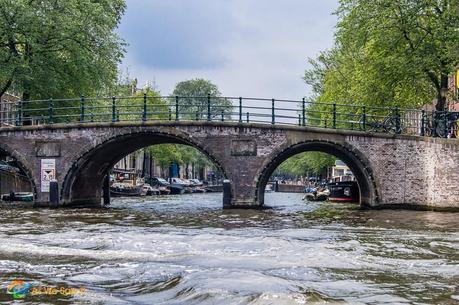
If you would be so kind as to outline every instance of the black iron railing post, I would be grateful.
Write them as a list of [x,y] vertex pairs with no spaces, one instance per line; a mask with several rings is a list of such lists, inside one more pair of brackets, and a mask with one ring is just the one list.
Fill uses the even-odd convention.
[[178,121],[179,121],[179,96],[175,96],[175,120]]
[[448,111],[443,111],[443,132],[444,138],[447,138],[449,133],[448,126]]
[[23,110],[22,111],[23,104],[22,100],[18,102],[17,107],[17,113],[16,122],[16,126],[22,126],[22,122]]
[[298,114],[298,126],[302,126],[301,118],[301,114]]
[[246,120],[248,124],[249,122],[249,117],[250,115],[248,111],[246,114]]
[[85,97],[83,96],[81,96],[80,101],[80,122],[84,122],[85,120]]
[[425,112],[424,108],[421,112],[421,127],[420,134],[421,136],[425,136],[425,122],[426,124],[425,119]]
[[336,105],[334,102],[333,107],[333,111],[332,124],[332,128],[335,129],[336,129]]
[[302,101],[302,126],[303,126],[307,125],[305,123],[305,98],[303,98]]
[[401,132],[401,117],[399,107],[397,107],[395,108],[396,122],[396,131],[394,131],[398,134],[402,133]]
[[53,106],[53,99],[51,98],[49,99],[48,116],[48,122],[49,124],[53,124],[53,111],[54,113]]
[[170,107],[168,110],[168,118],[170,122],[172,119],[172,111]]
[[224,110],[221,110],[221,120],[223,123],[224,119]]
[[242,123],[242,97],[239,97],[239,122]]
[[210,94],[208,94],[207,99],[207,121],[211,121],[211,99]]
[[144,93],[143,100],[143,109],[142,120],[144,123],[147,119],[147,95],[148,94]]
[[275,100],[273,97],[272,102],[272,119],[271,124],[275,124]]
[[116,107],[116,98],[114,95],[112,98],[112,122],[116,122],[117,118]]
[[366,106],[363,106],[363,114],[362,121],[363,127],[363,131],[366,131],[366,123],[367,119],[366,115],[367,117],[366,112]]
[[199,111],[196,111],[195,116],[195,120],[198,121],[199,119]]

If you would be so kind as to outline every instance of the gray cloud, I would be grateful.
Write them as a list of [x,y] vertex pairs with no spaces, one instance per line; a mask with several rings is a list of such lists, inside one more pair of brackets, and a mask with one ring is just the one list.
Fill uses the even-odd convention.
[[268,97],[299,98],[305,95],[308,90],[301,78],[307,65],[307,57],[315,57],[319,51],[332,46],[334,26],[337,18],[330,14],[337,8],[337,0],[310,1],[306,0],[286,0],[280,1],[258,0],[153,0],[148,1],[134,0],[127,0],[128,10],[120,28],[120,33],[130,44],[124,66],[129,68],[131,76],[139,78],[143,82],[154,79],[164,95],[169,94],[177,82],[187,79],[198,77],[206,78],[216,83],[225,95],[247,95]]
[[129,41],[129,57],[138,64],[148,68],[171,69],[203,69],[219,67],[223,65],[225,60],[220,51],[221,46],[225,43],[227,33],[231,33],[231,23],[226,5],[219,4],[219,1],[202,0],[194,1],[174,1],[154,0],[150,1],[128,0],[128,9],[120,28],[120,34]]

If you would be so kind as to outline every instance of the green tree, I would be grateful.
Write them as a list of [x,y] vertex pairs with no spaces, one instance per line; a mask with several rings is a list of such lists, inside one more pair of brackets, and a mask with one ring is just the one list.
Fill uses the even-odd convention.
[[339,20],[337,27],[335,46],[332,50],[321,53],[317,60],[311,61],[313,67],[306,72],[304,78],[307,84],[311,85],[314,92],[314,98],[322,102],[353,103],[351,104],[416,107],[436,98],[436,110],[445,109],[448,76],[459,66],[459,0],[378,0],[374,1],[356,0],[341,0],[337,13]]
[[177,84],[172,94],[179,97],[179,112],[181,117],[193,120],[197,118],[202,120],[207,118],[208,96],[211,96],[211,117],[214,118],[220,117],[223,112],[223,116],[228,116],[232,110],[232,103],[228,99],[221,97],[221,93],[216,85],[207,80],[201,79],[194,79],[192,80],[182,81]]
[[[116,100],[116,108],[118,113],[117,119],[121,121],[140,121],[144,119],[147,120],[167,120],[169,117],[170,109],[167,100],[162,97],[159,91],[155,90],[150,83],[141,89],[136,89],[137,81],[127,78],[121,82],[120,81],[113,92],[118,93],[113,96],[120,96]],[[110,102],[108,106],[109,110],[112,107]],[[144,109],[144,102],[146,105],[146,109]]]
[[[172,144],[158,144],[160,145],[155,145],[145,148],[146,153],[151,155],[153,158],[161,168],[163,176],[168,176],[168,168],[174,163],[184,166],[186,171],[186,176],[191,166],[194,173],[199,172],[199,177],[203,178],[202,172],[205,167],[209,167],[215,169],[215,167],[211,161],[201,152],[197,149],[188,145]],[[187,176],[184,178],[192,178]]]
[[155,145],[145,148],[148,154],[152,155],[154,160],[160,166],[163,177],[168,176],[168,170],[172,163],[176,162],[181,165],[182,161],[181,156],[178,146],[175,144],[158,144],[160,145]]
[[41,1],[25,0],[0,0],[0,95],[9,90],[21,93],[23,100],[36,99],[74,97],[84,94],[91,95],[97,92],[102,88],[111,86],[116,80],[117,74],[117,67],[123,55],[125,43],[120,39],[114,31],[117,27],[125,9],[125,0],[45,0]]
[[297,176],[301,176],[310,173],[317,175],[319,175],[335,164],[336,158],[328,154],[320,152],[305,152],[296,155],[288,159],[281,164],[276,171],[277,174],[283,174]]

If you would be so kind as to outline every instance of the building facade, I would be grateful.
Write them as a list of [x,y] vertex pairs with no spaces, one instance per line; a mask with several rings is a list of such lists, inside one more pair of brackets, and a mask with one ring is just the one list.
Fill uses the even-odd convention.
[[135,170],[139,176],[146,177],[155,177],[170,178],[175,177],[191,179],[210,180],[212,176],[216,174],[212,168],[206,166],[204,169],[199,169],[192,164],[184,165],[180,165],[176,163],[171,164],[168,168],[161,167],[156,161],[154,157],[143,150],[143,149],[126,156],[116,163],[114,167],[115,169],[130,170]]
[[16,105],[17,101],[19,101],[19,98],[13,95],[6,93],[1,96],[0,97],[0,125],[5,126],[13,126],[15,123],[16,116],[15,118],[14,112]]
[[355,180],[354,174],[352,172],[349,168],[344,162],[340,160],[336,160],[331,172],[331,177],[334,182],[348,181],[352,181]]

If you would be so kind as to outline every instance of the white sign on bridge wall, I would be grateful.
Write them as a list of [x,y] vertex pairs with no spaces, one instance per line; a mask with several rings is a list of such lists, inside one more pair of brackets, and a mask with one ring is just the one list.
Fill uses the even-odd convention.
[[55,159],[41,159],[41,192],[49,192],[50,190],[50,182],[51,180],[56,179],[56,164]]

